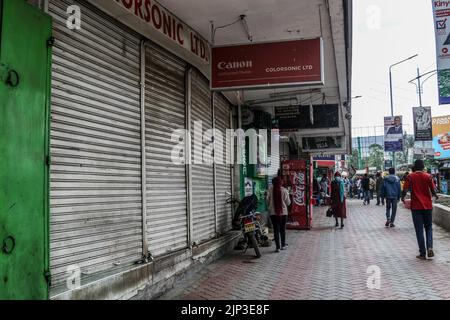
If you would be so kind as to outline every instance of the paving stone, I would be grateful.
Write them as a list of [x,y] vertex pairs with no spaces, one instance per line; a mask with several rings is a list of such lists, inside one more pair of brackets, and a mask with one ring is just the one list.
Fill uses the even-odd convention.
[[[257,260],[251,259],[253,251],[248,251],[245,255],[238,251],[233,251],[214,263],[205,268],[194,277],[185,279],[174,289],[160,299],[203,299],[262,300],[267,299],[280,300],[303,299],[326,300],[371,299],[398,300],[424,299],[429,300],[450,299],[450,233],[434,225],[434,242],[436,257],[429,261],[419,261],[414,257],[419,254],[410,212],[399,205],[395,229],[385,228],[385,208],[372,205],[363,207],[361,201],[352,200],[348,202],[348,217],[344,230],[334,229],[334,220],[325,216],[326,207],[314,208],[314,228],[309,231],[287,231],[288,250],[276,254],[273,248],[261,248],[263,257]],[[369,266],[377,266],[381,272],[381,290],[367,288],[368,275],[367,270]]]

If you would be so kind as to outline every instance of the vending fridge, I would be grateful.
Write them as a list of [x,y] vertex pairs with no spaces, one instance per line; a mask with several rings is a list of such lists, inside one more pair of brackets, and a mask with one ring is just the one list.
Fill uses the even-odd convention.
[[310,160],[290,160],[282,162],[282,172],[284,184],[288,188],[291,198],[291,204],[288,216],[288,221],[286,226],[288,229],[307,230],[311,229],[312,225],[312,187],[313,171],[311,158]]

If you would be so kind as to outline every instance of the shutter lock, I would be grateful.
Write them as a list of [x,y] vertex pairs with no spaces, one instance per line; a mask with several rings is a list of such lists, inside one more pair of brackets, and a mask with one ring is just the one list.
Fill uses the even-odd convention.
[[7,254],[11,254],[13,251],[15,247],[15,240],[12,236],[8,236],[3,240],[2,249],[3,253]]

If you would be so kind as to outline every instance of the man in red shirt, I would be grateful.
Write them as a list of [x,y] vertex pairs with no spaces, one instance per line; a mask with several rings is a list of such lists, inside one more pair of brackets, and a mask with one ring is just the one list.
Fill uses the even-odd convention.
[[[414,166],[413,173],[409,174],[405,182],[402,194],[402,202],[409,190],[411,193],[411,207],[414,226],[419,247],[420,254],[417,258],[425,261],[427,258],[426,254],[428,254],[428,258],[434,257],[433,247],[432,224],[432,211],[433,207],[432,202],[432,194],[437,200],[436,188],[432,178],[429,174],[424,172],[424,162],[421,160],[416,160]],[[425,228],[426,240],[426,247],[423,233]]]

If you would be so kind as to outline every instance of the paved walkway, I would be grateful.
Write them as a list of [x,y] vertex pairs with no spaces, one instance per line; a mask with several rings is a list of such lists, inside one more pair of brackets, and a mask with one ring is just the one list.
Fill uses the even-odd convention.
[[[280,300],[289,299],[384,299],[388,300],[405,299],[450,299],[450,233],[434,225],[435,255],[434,260],[422,261],[415,258],[418,252],[410,211],[399,204],[396,228],[388,229],[384,227],[385,219],[384,207],[379,207],[374,204],[363,206],[360,200],[349,200],[348,205],[348,216],[344,230],[334,229],[334,219],[325,217],[325,208],[316,208],[314,214],[314,229],[310,231],[288,231],[289,250],[275,253],[273,248],[262,248],[262,259],[252,259],[253,250],[244,255],[239,251],[232,252],[216,262],[208,266],[201,272],[186,279],[174,289],[162,297],[162,299],[226,299],[240,300],[245,299]],[[366,270],[371,266],[378,266],[380,271],[380,289],[369,289],[367,283],[369,275]]]

